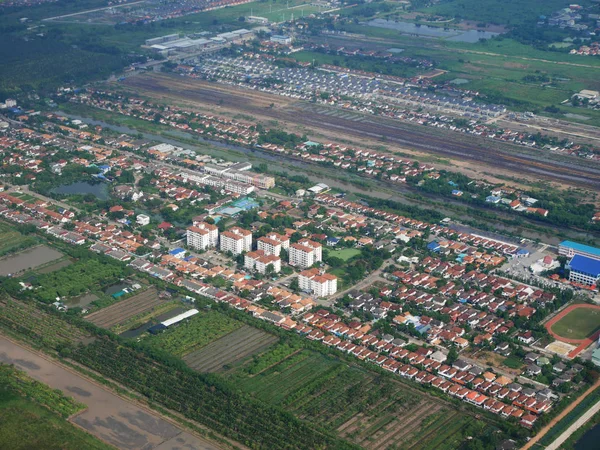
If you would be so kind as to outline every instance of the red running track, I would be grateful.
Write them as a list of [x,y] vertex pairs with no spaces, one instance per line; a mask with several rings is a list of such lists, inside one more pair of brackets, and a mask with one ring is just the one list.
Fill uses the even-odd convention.
[[567,356],[572,359],[594,342],[600,335],[600,330],[584,339],[574,339],[566,338],[555,333],[551,329],[552,326],[573,310],[581,308],[600,310],[600,306],[587,304],[575,304],[566,308],[557,315],[551,319],[544,325],[547,331],[557,340],[568,343],[574,344],[578,344],[577,348],[571,351]]

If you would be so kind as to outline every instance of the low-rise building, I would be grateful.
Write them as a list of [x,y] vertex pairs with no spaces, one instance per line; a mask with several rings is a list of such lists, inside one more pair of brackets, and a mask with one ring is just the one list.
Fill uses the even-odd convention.
[[569,281],[589,286],[597,286],[600,281],[600,260],[593,259],[582,255],[575,255],[568,264],[569,270],[570,268]]

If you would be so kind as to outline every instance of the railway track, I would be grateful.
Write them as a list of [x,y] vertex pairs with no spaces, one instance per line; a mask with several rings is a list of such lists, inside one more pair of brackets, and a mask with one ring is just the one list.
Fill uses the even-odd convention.
[[[492,167],[507,169],[515,173],[586,188],[600,189],[600,165],[564,156],[550,160],[550,155],[532,155],[528,149],[475,136],[465,136],[458,133],[408,124],[392,119],[379,117],[298,101],[293,102],[280,96],[192,79],[163,75],[129,77],[124,84],[134,89],[145,91],[154,96],[162,96],[193,103],[200,103],[236,109],[241,113],[309,127],[318,130],[339,131],[341,136],[368,137],[382,141],[395,143],[407,148],[453,159],[474,161]],[[258,105],[268,104],[272,101],[278,105],[277,109]]]

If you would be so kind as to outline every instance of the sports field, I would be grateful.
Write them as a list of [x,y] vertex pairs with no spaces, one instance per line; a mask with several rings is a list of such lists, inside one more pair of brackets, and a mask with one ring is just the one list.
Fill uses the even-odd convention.
[[573,339],[583,339],[591,335],[600,328],[600,310],[591,310],[587,308],[578,308],[569,312],[563,317],[555,323],[553,324],[551,328],[553,332],[562,337]]

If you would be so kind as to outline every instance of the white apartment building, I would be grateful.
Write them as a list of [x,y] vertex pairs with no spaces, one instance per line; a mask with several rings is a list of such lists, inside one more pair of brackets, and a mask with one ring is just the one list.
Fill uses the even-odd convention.
[[258,250],[263,250],[267,254],[279,256],[282,249],[289,249],[289,237],[275,233],[270,233],[265,236],[258,239],[257,242],[257,246]]
[[216,247],[218,242],[219,232],[217,226],[203,222],[191,227],[187,228],[187,243],[188,247],[198,250],[204,250],[209,247]]
[[305,270],[300,273],[298,278],[299,288],[304,291],[310,292],[318,297],[324,297],[335,294],[337,291],[337,277],[331,274],[325,273],[315,268],[313,269]]
[[322,245],[308,239],[304,239],[295,244],[290,245],[289,252],[289,265],[305,268],[312,266],[316,262],[322,261]]
[[261,274],[265,274],[269,265],[272,265],[275,273],[279,273],[281,269],[281,259],[277,256],[270,254],[266,254],[263,250],[259,250],[247,253],[246,252],[244,259],[244,267],[249,270],[255,270]]
[[237,227],[233,227],[226,232],[221,233],[220,244],[220,250],[224,252],[231,251],[235,256],[243,252],[249,252],[252,248],[252,234],[250,231]]
[[141,226],[144,226],[149,224],[150,222],[150,217],[146,215],[142,214],[138,214],[136,218],[136,223]]

